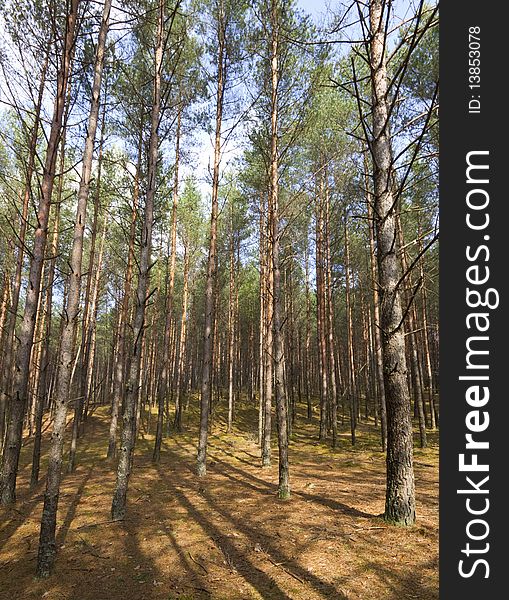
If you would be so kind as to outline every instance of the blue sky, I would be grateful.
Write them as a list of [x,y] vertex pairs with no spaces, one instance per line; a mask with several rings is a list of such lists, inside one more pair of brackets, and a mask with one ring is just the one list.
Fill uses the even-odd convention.
[[326,7],[327,3],[326,0],[297,0],[297,5],[307,12],[313,15],[318,15],[318,16],[326,11]]

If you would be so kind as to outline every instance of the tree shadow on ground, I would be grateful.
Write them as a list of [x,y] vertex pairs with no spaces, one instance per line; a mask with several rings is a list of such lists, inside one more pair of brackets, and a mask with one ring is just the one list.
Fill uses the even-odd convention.
[[[260,593],[263,598],[270,598],[274,600],[291,600],[284,590],[280,588],[274,580],[262,571],[256,568],[248,557],[246,552],[238,548],[224,533],[224,532],[207,517],[205,511],[200,511],[182,490],[175,489],[174,494],[180,504],[194,521],[199,524],[208,537],[212,539],[225,558],[225,562],[232,563],[239,574],[254,588]],[[208,503],[212,508],[212,504],[208,500]]]
[[64,544],[71,525],[75,517],[77,508],[80,502],[87,483],[92,475],[95,464],[94,462],[87,470],[75,494],[73,499],[68,508],[63,523],[60,527],[56,536],[56,542],[57,546]]

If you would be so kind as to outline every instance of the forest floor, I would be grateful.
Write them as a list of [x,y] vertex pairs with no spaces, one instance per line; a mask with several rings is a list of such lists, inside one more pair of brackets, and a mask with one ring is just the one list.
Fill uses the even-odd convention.
[[277,446],[274,439],[272,468],[261,469],[255,434],[256,408],[247,405],[239,407],[234,434],[226,435],[224,422],[217,417],[210,436],[207,477],[200,479],[194,473],[198,415],[191,413],[184,433],[164,438],[160,464],[151,463],[153,436],[145,433],[137,443],[134,467],[130,482],[126,521],[110,522],[110,507],[115,478],[115,465],[105,460],[108,426],[108,408],[99,406],[87,421],[85,435],[81,438],[76,472],[63,477],[57,528],[58,553],[53,576],[43,581],[34,578],[44,486],[43,479],[33,494],[28,491],[32,442],[23,446],[16,507],[0,509],[0,600],[199,600],[203,599],[230,600],[258,599],[271,600],[394,600],[406,599],[433,600],[438,598],[438,433],[429,434],[429,448],[415,450],[417,524],[410,528],[390,526],[378,517],[384,510],[385,462],[373,424],[359,424],[356,448],[350,445],[348,424],[341,428],[341,442],[335,451],[316,439],[317,422],[309,423],[299,414],[290,445],[291,500],[277,500]]

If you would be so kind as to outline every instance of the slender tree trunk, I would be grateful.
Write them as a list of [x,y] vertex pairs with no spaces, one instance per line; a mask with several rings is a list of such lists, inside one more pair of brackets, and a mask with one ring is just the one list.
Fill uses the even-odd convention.
[[30,360],[33,342],[46,242],[51,199],[55,176],[55,167],[62,124],[70,66],[73,51],[76,20],[79,0],[72,0],[66,20],[66,29],[62,60],[57,79],[57,89],[40,191],[40,199],[37,217],[37,225],[34,232],[34,245],[31,258],[29,278],[23,318],[19,335],[19,346],[16,356],[15,376],[11,401],[6,443],[4,450],[2,470],[2,487],[1,500],[2,504],[8,504],[15,501],[16,480],[22,439],[22,430],[24,413],[27,402]]
[[347,324],[347,346],[348,368],[348,389],[350,408],[351,439],[352,445],[355,445],[356,439],[357,416],[358,396],[355,367],[354,345],[352,315],[351,289],[350,276],[350,253],[347,214],[345,214],[344,221],[345,255],[345,275]]
[[[5,325],[8,315],[8,307],[10,303],[11,293],[12,289],[10,279],[10,275],[7,269],[4,271],[2,297],[0,313],[0,346],[2,349],[0,368],[4,376],[6,375],[10,358],[9,354],[6,351],[6,345]],[[5,415],[7,400],[7,394],[3,387],[3,378],[1,375],[2,385],[0,389],[0,454],[2,451],[3,447],[5,424]]]
[[[414,402],[416,407],[419,425],[420,439],[420,447],[423,448],[427,446],[426,421],[420,364],[417,347],[416,332],[416,325],[415,304],[409,307],[407,318],[408,326],[404,323],[404,330],[409,329],[405,337],[408,341],[410,357],[413,375]],[[409,267],[405,247],[402,226],[400,217],[397,215],[396,224],[399,248],[401,249],[401,262],[404,273],[407,273]],[[414,302],[409,294],[403,294],[407,303]],[[411,277],[409,273],[406,280],[411,282]]]
[[[170,268],[166,311],[165,332],[164,336],[162,366],[160,388],[158,398],[158,415],[153,457],[154,462],[158,462],[160,458],[160,450],[162,441],[163,427],[163,418],[165,407],[165,401],[167,397],[169,385],[168,383],[170,368],[170,335],[172,330],[173,320],[173,302],[175,275],[176,255],[177,219],[178,195],[179,173],[180,145],[181,118],[182,108],[180,103],[178,110],[175,155],[175,163],[171,225],[171,237]],[[182,425],[179,420],[179,427]]]
[[29,384],[30,394],[29,393],[30,406],[25,415],[26,427],[28,430],[28,436],[31,438],[35,431],[35,424],[38,400],[39,395],[38,388],[40,377],[40,371],[42,363],[42,355],[44,347],[44,337],[43,332],[45,328],[45,314],[44,306],[45,294],[43,294],[44,288],[44,281],[47,276],[48,267],[47,262],[44,263],[41,281],[41,290],[39,297],[37,312],[35,332],[34,347],[32,351],[30,371],[31,369],[31,380]]
[[381,335],[380,314],[379,284],[378,268],[375,249],[375,234],[373,210],[372,204],[373,200],[371,193],[367,192],[367,206],[369,229],[370,261],[374,316],[374,331],[375,353],[378,396],[378,400],[380,408],[381,434],[381,439],[382,451],[386,452],[387,444],[387,421],[383,364]]
[[261,447],[263,438],[264,422],[264,400],[265,366],[264,344],[265,336],[265,304],[266,292],[265,285],[266,281],[265,268],[265,250],[266,246],[265,239],[265,221],[264,214],[265,210],[264,195],[260,192],[260,199],[259,208],[260,212],[259,223],[259,266],[260,270],[259,281],[259,307],[260,311],[259,322],[258,361],[258,377],[259,399],[258,424],[258,443]]
[[323,183],[322,178],[320,180],[316,212],[316,285],[317,307],[317,324],[318,366],[320,381],[320,413],[319,436],[319,440],[325,440],[327,435],[327,415],[328,393],[328,380],[327,367],[328,367],[325,328],[325,301],[323,236],[324,232],[323,207]]
[[332,424],[332,447],[336,449],[338,435],[337,426],[337,389],[335,352],[334,335],[334,324],[332,298],[332,265],[330,243],[330,204],[327,179],[327,170],[325,169],[325,260],[327,319],[327,346],[331,387],[331,393],[330,397]]
[[214,362],[214,333],[215,311],[214,301],[217,272],[217,233],[219,174],[221,151],[221,133],[223,109],[224,92],[226,80],[225,64],[226,48],[226,18],[223,0],[219,0],[217,28],[218,38],[216,116],[214,154],[211,211],[209,245],[205,298],[205,316],[203,350],[203,362],[201,386],[200,417],[200,426],[197,459],[197,476],[204,476],[206,472],[207,446],[209,422],[209,414],[211,407],[212,379],[212,373]]
[[[133,331],[133,342],[124,409],[120,453],[118,464],[115,490],[112,502],[111,513],[113,520],[123,520],[125,516],[128,485],[132,465],[137,426],[137,410],[140,372],[145,324],[145,315],[150,279],[152,236],[158,150],[158,129],[160,117],[161,93],[161,78],[164,38],[164,0],[159,0],[154,67],[153,96],[147,177],[147,187],[139,264],[139,274],[137,291],[136,308]],[[178,8],[178,2],[174,10]]]
[[306,241],[305,258],[305,286],[306,308],[306,326],[305,349],[303,365],[304,381],[304,386],[306,398],[307,418],[310,422],[312,418],[312,407],[310,391],[310,361],[309,359],[311,347],[311,308],[310,295],[309,272],[309,248]]
[[92,283],[92,277],[94,273],[95,250],[100,196],[100,184],[102,161],[102,149],[104,132],[105,112],[104,108],[102,120],[101,137],[99,151],[98,168],[95,199],[91,241],[90,258],[88,269],[83,312],[81,350],[80,385],[78,397],[75,401],[71,443],[68,461],[68,472],[73,472],[75,467],[75,460],[79,430],[83,415],[83,407],[87,404],[88,391],[89,373],[88,369],[93,333],[95,324],[90,317],[93,316],[95,303],[91,306],[90,298]]
[[[421,296],[422,298],[422,335],[424,350],[425,364],[428,383],[429,404],[430,416],[430,425],[432,430],[435,430],[437,425],[435,404],[434,401],[434,390],[433,375],[431,363],[431,357],[429,339],[429,332],[427,304],[427,299],[426,282],[424,270],[423,260],[420,261],[420,275],[422,282]],[[418,249],[419,253],[422,249],[421,244],[419,241]]]
[[228,317],[228,409],[227,430],[228,434],[232,432],[233,420],[234,386],[234,364],[235,342],[235,268],[233,220],[233,201],[231,204],[230,227],[230,246],[229,277],[229,294]]
[[[93,334],[95,330],[95,322],[93,318],[94,307],[90,301],[91,293],[93,296],[92,285],[95,275],[100,272],[100,268],[95,269],[96,255],[96,247],[98,228],[98,222],[101,194],[101,181],[103,157],[103,149],[105,129],[106,101],[103,108],[98,159],[96,185],[94,203],[94,213],[93,218],[89,260],[83,310],[83,314],[82,337],[81,341],[82,349],[82,360],[80,374],[80,381],[82,402],[81,406],[77,405],[79,408],[86,405],[88,398],[88,383],[91,374],[89,370],[91,346]],[[81,419],[82,415],[80,413],[78,423]],[[86,412],[83,416],[84,421],[86,418]],[[105,97],[108,91],[105,88]]]
[[[269,230],[270,222],[270,211],[268,207],[267,216],[266,259],[265,268],[266,272],[265,299],[265,367],[264,382],[265,386],[264,395],[264,425],[262,445],[262,467],[270,467],[271,463],[271,444],[272,422],[273,371],[273,306],[274,280],[272,262],[273,243],[272,236]],[[267,204],[270,205],[270,199]]]
[[189,288],[189,252],[186,245],[184,251],[183,293],[182,303],[181,327],[176,384],[176,401],[175,428],[178,432],[182,430],[182,391],[184,375],[186,347],[187,327],[187,320]]
[[415,522],[415,489],[413,465],[412,426],[411,420],[409,394],[406,377],[407,372],[399,283],[398,251],[395,208],[396,204],[391,185],[393,168],[389,124],[389,114],[387,97],[388,83],[386,66],[385,27],[387,6],[385,0],[370,0],[369,6],[371,35],[370,41],[373,129],[372,152],[374,164],[374,213],[377,238],[377,254],[380,281],[382,346],[387,413],[388,434],[387,447],[387,481],[385,515],[387,521],[409,526]]
[[99,250],[92,289],[90,303],[91,325],[90,323],[88,338],[86,342],[87,362],[86,368],[87,378],[84,385],[85,385],[83,404],[83,421],[86,421],[89,410],[90,397],[92,390],[92,380],[93,376],[96,346],[96,330],[97,316],[99,305],[99,297],[101,286],[101,281],[103,261],[106,237],[108,232],[108,221],[106,218],[103,223]]
[[49,344],[51,332],[52,314],[52,300],[54,276],[55,272],[56,256],[58,247],[60,204],[58,203],[56,209],[56,213],[54,223],[54,229],[50,249],[50,254],[51,258],[49,264],[46,285],[46,291],[43,308],[44,321],[43,336],[39,373],[38,390],[36,399],[35,416],[35,426],[34,443],[30,487],[33,489],[37,484],[39,479],[40,459],[42,435],[42,421],[44,412],[46,397],[47,377],[49,366]]
[[281,299],[280,246],[280,238],[278,196],[279,189],[278,174],[278,117],[279,53],[279,0],[272,0],[271,5],[271,149],[270,176],[269,218],[271,223],[273,282],[273,319],[275,394],[277,418],[279,458],[279,474],[278,497],[282,499],[290,498],[288,448],[288,432],[287,405],[284,384],[284,366]]
[[72,248],[70,260],[69,289],[65,312],[65,323],[61,343],[58,381],[55,402],[56,407],[50,445],[48,469],[39,543],[37,575],[45,577],[50,575],[56,552],[55,537],[57,511],[60,487],[62,457],[67,411],[71,390],[71,374],[73,362],[73,351],[79,312],[79,307],[83,250],[83,244],[88,196],[91,176],[94,143],[99,113],[100,93],[106,38],[109,27],[109,18],[112,0],[105,0],[96,54],[92,92],[92,96],[79,190]]
[[[11,387],[15,374],[13,374],[15,353],[14,349],[15,333],[21,286],[23,262],[24,263],[26,235],[29,203],[32,191],[32,180],[34,171],[40,123],[40,116],[45,86],[50,48],[49,44],[42,68],[37,100],[35,108],[34,122],[30,138],[28,160],[25,185],[20,223],[19,244],[16,260],[16,268],[11,293],[11,299],[10,312],[6,337],[6,352],[7,360],[2,372],[2,388],[0,392],[2,396],[2,403],[6,404],[11,391]],[[4,408],[0,420],[0,441],[3,440],[4,428]]]
[[113,459],[116,453],[118,418],[122,395],[124,390],[124,374],[127,370],[127,359],[126,334],[132,285],[135,241],[136,235],[136,223],[137,219],[143,142],[142,135],[143,127],[140,121],[140,131],[138,143],[138,154],[136,171],[134,180],[133,199],[129,236],[129,245],[123,294],[118,321],[118,332],[113,371],[113,396],[111,408],[109,435],[107,454],[107,459]]

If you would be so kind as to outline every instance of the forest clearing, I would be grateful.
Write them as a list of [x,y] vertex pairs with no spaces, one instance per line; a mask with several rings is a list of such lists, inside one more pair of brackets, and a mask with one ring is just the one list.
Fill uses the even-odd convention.
[[437,598],[439,372],[438,283],[438,4],[424,0],[339,2],[318,12],[302,1],[242,0],[7,0],[0,8],[0,594],[3,598],[97,598],[106,600],[226,598],[361,599]]
[[[277,501],[277,468],[260,469],[257,453],[256,434],[249,425],[257,421],[254,406],[242,406],[234,434],[226,434],[225,414],[220,415],[210,437],[209,473],[205,482],[194,475],[194,462],[197,414],[195,409],[184,434],[164,439],[160,463],[154,466],[149,457],[154,435],[142,432],[137,446],[128,519],[120,523],[111,522],[109,511],[114,482],[114,466],[106,461],[101,441],[107,427],[106,407],[99,407],[89,417],[76,471],[62,482],[60,517],[57,532],[60,559],[51,580],[36,580],[33,575],[37,552],[39,515],[42,504],[42,483],[32,496],[28,494],[28,467],[20,470],[20,502],[16,509],[1,508],[0,543],[1,547],[0,586],[2,600],[35,598],[79,600],[122,598],[126,600],[271,599],[411,599],[430,600],[438,598],[438,448],[433,437],[427,449],[415,450],[418,524],[408,530],[387,525],[379,517],[384,508],[385,466],[373,423],[360,426],[358,447],[352,449],[346,429],[336,451],[317,441],[311,424],[302,419],[290,447],[293,488],[292,501]],[[29,458],[29,444],[23,450],[21,460]]]

